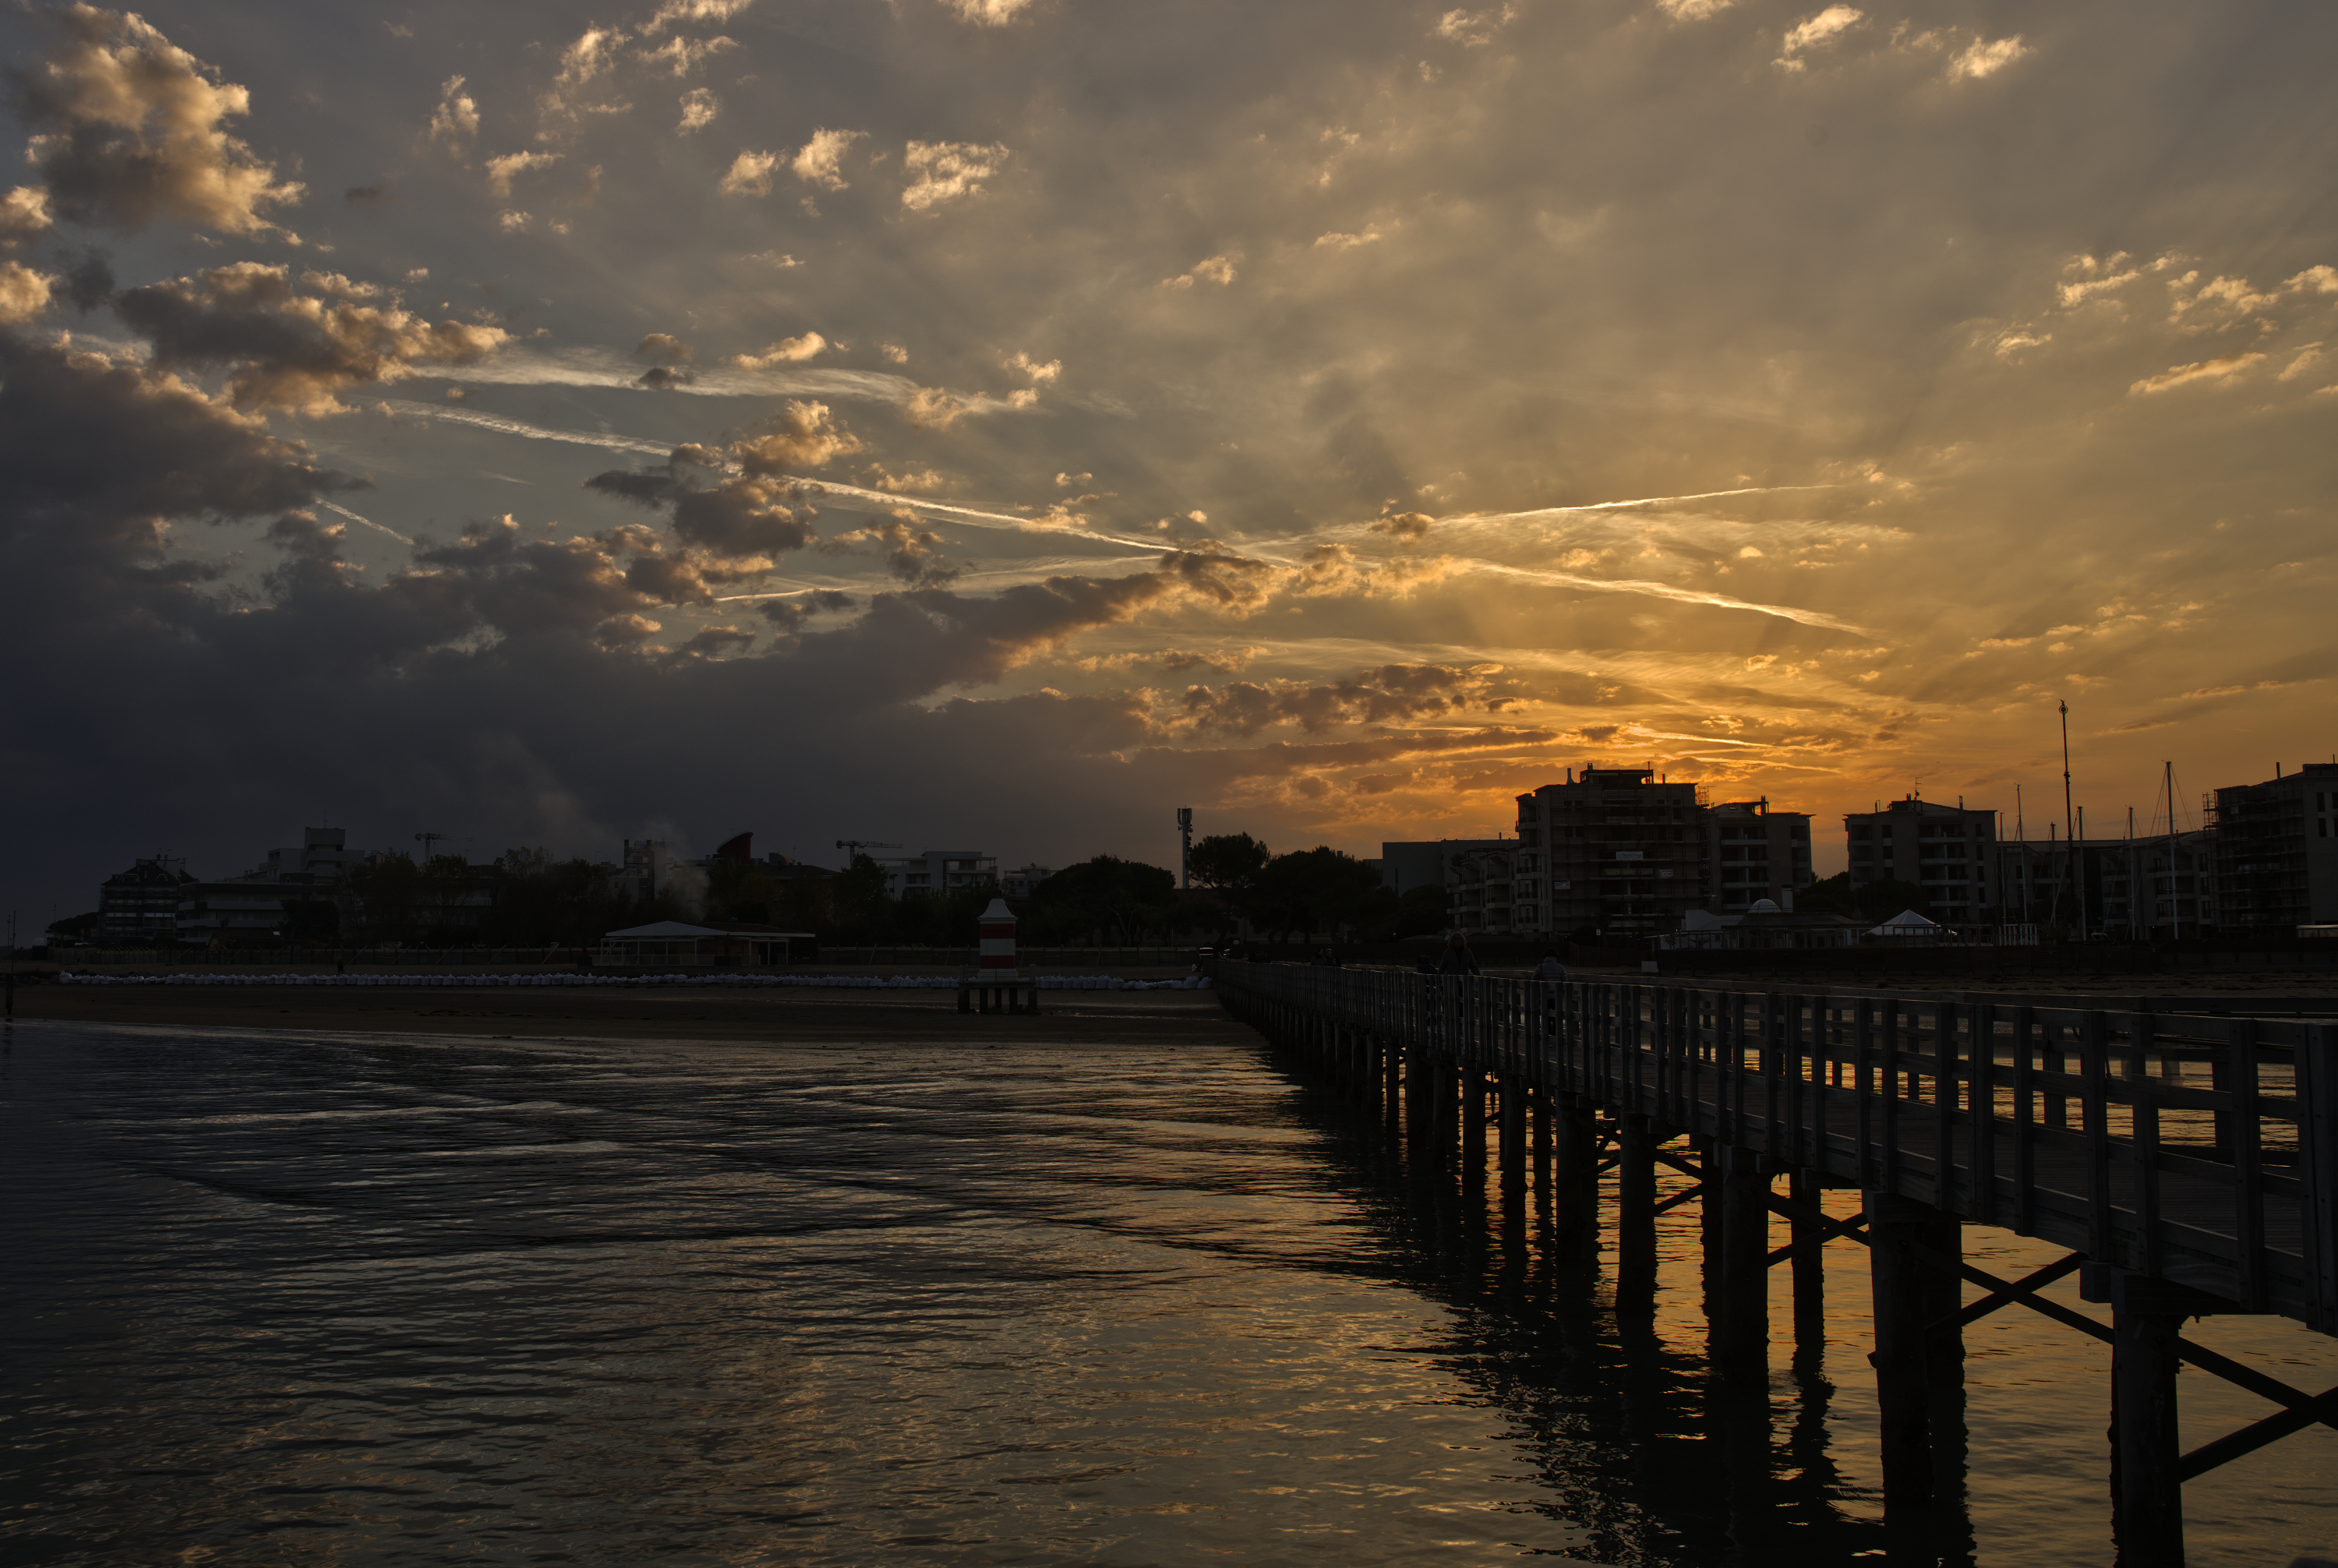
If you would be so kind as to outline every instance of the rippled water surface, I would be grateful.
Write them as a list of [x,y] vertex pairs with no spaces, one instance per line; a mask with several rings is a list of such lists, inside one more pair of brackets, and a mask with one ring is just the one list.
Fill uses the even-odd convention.
[[[1611,1563],[1827,1563],[1881,1553],[1865,1364],[1863,1258],[1835,1249],[1830,1345],[1745,1395],[1707,1386],[1693,1277],[1694,1204],[1667,1216],[1665,1307],[1654,1329],[1621,1335],[1602,1310],[1597,1265],[1557,1260],[1534,1220],[1404,1171],[1368,1121],[1258,1052],[1014,1045],[825,1049],[23,1024],[5,1044],[8,1291],[0,1557],[22,1563],[1397,1562],[1548,1556]],[[1973,1534],[1982,1563],[2107,1562],[2103,1367],[2092,1342],[2004,1313],[1972,1335]],[[2273,1563],[2333,1543],[2334,1432],[2300,1436],[2190,1488],[2196,1563]],[[2334,1380],[2330,1340],[2229,1318],[2214,1342],[2317,1389]],[[2187,1376],[2186,1413],[2209,1436],[2266,1408]],[[2046,1254],[1977,1230],[1974,1257],[2009,1270]]]

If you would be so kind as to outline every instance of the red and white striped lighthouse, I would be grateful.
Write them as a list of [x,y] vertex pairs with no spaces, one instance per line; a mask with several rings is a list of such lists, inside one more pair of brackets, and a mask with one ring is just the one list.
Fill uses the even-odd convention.
[[1015,978],[1017,965],[1016,936],[1017,922],[1002,897],[997,897],[978,917],[979,956],[978,961],[979,976],[984,979]]

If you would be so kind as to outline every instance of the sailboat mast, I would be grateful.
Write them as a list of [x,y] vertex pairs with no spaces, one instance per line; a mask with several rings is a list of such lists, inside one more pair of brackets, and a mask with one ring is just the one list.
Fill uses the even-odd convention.
[[2173,789],[2172,760],[2164,763],[2167,805],[2167,865],[2172,937],[2180,941],[2181,934],[2179,891],[2176,871],[2176,830],[2175,799]]
[[2071,893],[2079,921],[2081,939],[2085,934],[2085,909],[2077,859],[2076,814],[2073,801],[2068,728],[2068,704],[2065,701],[2058,702],[2060,719],[2066,804],[2066,816],[2063,827]]
[[2017,783],[2017,829],[2018,862],[2020,869],[2021,886],[2021,919],[2025,925],[2030,920],[2029,902],[2029,870],[2026,843],[2026,825],[2023,814],[2021,787]]

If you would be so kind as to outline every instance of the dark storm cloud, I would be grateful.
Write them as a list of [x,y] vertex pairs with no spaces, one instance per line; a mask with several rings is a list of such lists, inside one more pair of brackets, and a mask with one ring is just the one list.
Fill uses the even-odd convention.
[[[643,745],[670,758],[720,732],[735,764],[779,778],[791,730],[857,735],[854,768],[935,761],[938,746],[985,743],[964,713],[928,717],[899,706],[955,685],[981,686],[1041,649],[1191,592],[1166,571],[1103,580],[1066,576],[977,599],[930,587],[880,596],[860,617],[830,632],[801,632],[802,615],[766,614],[785,637],[780,652],[744,658],[755,636],[735,622],[665,632],[663,604],[702,601],[723,576],[762,569],[702,558],[645,526],[546,540],[508,518],[473,524],[377,582],[352,567],[342,524],[320,520],[316,503],[357,485],[169,371],[12,338],[0,341],[0,460],[14,481],[4,503],[12,569],[0,593],[14,640],[61,673],[26,703],[14,730],[18,754],[43,761],[18,773],[21,791],[77,855],[134,823],[137,844],[162,833],[182,847],[266,841],[287,828],[260,810],[299,814],[329,798],[342,817],[385,822],[449,810],[510,834],[588,840],[641,831],[638,801],[669,793],[629,757]],[[173,547],[178,529],[264,519],[262,597],[223,591],[218,569]],[[1136,707],[1084,698],[1034,710],[1061,721],[1048,755],[1087,755],[1094,741],[1064,714],[1112,715],[1110,733],[1127,740]],[[808,612],[850,612],[852,596],[823,591]],[[157,758],[174,781],[166,802],[146,789]]]
[[301,447],[271,436],[263,422],[234,413],[174,376],[104,355],[0,333],[0,473],[7,476],[0,496],[15,531],[54,524],[105,534],[168,519],[207,520],[271,514],[305,505],[319,495],[360,487],[361,482],[313,466]]

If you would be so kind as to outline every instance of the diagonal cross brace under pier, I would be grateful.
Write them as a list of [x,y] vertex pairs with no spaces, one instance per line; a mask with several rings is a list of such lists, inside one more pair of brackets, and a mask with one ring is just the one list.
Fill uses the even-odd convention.
[[[2179,1358],[2284,1408],[2274,1414],[2186,1455],[2178,1463],[2177,1481],[2187,1480],[2318,1422],[2338,1429],[2338,1387],[2313,1396],[2179,1336],[2171,1347]],[[2002,1281],[1982,1270],[1918,1245],[1909,1250],[1919,1261],[1937,1270],[1952,1272],[1991,1291],[1990,1296],[1927,1328],[1936,1333],[2014,1301],[2105,1342],[2114,1341],[2113,1331],[2082,1314],[2037,1295],[2038,1289],[2069,1272],[2085,1259],[2076,1253],[2019,1281]]]
[[1678,1172],[1702,1181],[1706,1173],[1705,1168],[1703,1164],[1686,1160],[1662,1148],[1652,1150],[1652,1156],[1656,1161]]
[[1909,1249],[1911,1255],[1930,1269],[1956,1275],[1995,1294],[2000,1294],[2068,1327],[2108,1343],[2113,1338],[2111,1329],[2081,1313],[2036,1294],[2035,1289],[2025,1283],[2004,1280],[1979,1269],[1916,1244]]
[[[1766,1207],[1773,1212],[1795,1223],[1818,1227],[1822,1232],[1821,1240],[1849,1240],[1866,1245],[1869,1240],[1864,1233],[1868,1220],[1864,1214],[1839,1220],[1813,1207],[1771,1194],[1765,1196]],[[1790,1242],[1768,1252],[1766,1264],[1773,1266],[1792,1256],[1793,1243]]]
[[2269,1401],[2285,1406],[2284,1414],[2297,1418],[2298,1428],[2320,1422],[2338,1428],[2338,1402],[2333,1402],[2337,1390],[2314,1396],[2180,1337],[2176,1341],[2176,1352],[2181,1358]]
[[1659,1215],[1692,1200],[1703,1198],[1706,1191],[1706,1183],[1701,1181],[1691,1187],[1676,1191],[1657,1203],[1652,1210],[1652,1214]]
[[1961,1308],[1958,1313],[1927,1326],[1927,1332],[1939,1332],[1952,1328],[1961,1328],[2008,1305],[2018,1304],[2035,1307],[2031,1298],[2038,1289],[2074,1272],[2087,1261],[2084,1254],[2074,1252],[2056,1262],[2048,1264]]
[[2178,1465],[2178,1480],[2188,1480],[2312,1425],[2318,1421],[2338,1426],[2338,1388],[2332,1388],[2310,1402],[2309,1406],[2286,1408],[2184,1455]]

